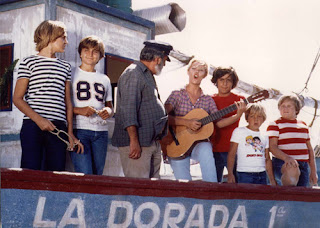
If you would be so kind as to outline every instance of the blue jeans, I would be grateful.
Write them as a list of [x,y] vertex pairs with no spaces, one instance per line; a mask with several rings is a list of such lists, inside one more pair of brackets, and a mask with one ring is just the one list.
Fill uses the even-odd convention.
[[191,155],[183,159],[179,160],[177,160],[169,158],[170,163],[174,173],[175,178],[177,179],[192,180],[192,178],[190,172],[190,159],[194,160],[199,161],[202,174],[202,179],[203,181],[212,182],[217,182],[216,168],[212,151],[212,146],[210,142],[201,142],[196,145],[192,151]]
[[75,152],[70,152],[70,156],[76,172],[80,172],[86,174],[91,174],[102,175],[104,169],[107,152],[108,142],[108,131],[95,131],[79,129],[74,130],[74,134],[81,142],[84,146],[84,154],[78,154]]
[[[33,120],[27,119],[28,120],[23,120],[23,124],[21,129],[20,136],[22,151],[21,164],[21,168],[26,168],[35,170],[56,171],[64,171],[65,167],[66,151],[67,145],[56,136],[47,131],[42,131]],[[62,121],[53,121],[51,122],[60,130],[68,131],[65,122]],[[59,135],[66,140],[68,140],[65,134]]]
[[[224,167],[227,167],[227,160],[228,152],[214,152],[213,154],[214,156],[216,169],[218,182],[222,182],[223,177],[223,173]],[[237,158],[236,156],[234,166],[233,173],[235,177],[236,183],[238,182],[237,179],[236,166],[237,168]]]
[[238,183],[258,184],[262,184],[266,185],[267,183],[267,176],[265,171],[263,172],[237,172],[238,178]]
[[[309,171],[309,166],[308,162],[304,162],[298,161],[300,172],[299,180],[297,184],[297,186],[308,186],[309,184],[309,176],[310,172]],[[274,174],[276,180],[278,185],[281,185],[281,175],[282,177],[281,169],[284,162],[283,160],[273,157],[272,159],[272,163]]]

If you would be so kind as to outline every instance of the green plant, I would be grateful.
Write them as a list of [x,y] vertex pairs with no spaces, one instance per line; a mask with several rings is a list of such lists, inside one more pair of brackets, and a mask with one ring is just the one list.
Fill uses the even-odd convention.
[[14,62],[7,67],[6,67],[3,75],[1,76],[0,81],[0,102],[1,106],[7,106],[9,103],[8,90],[10,89],[9,86],[12,81],[13,76],[13,72],[16,65],[19,60],[20,59],[15,59]]

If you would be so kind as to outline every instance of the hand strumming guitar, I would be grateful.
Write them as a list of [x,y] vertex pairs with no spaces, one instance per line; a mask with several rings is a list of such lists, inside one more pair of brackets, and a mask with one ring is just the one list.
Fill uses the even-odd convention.
[[193,131],[196,131],[200,129],[202,125],[201,124],[198,119],[189,119],[187,122],[187,127]]

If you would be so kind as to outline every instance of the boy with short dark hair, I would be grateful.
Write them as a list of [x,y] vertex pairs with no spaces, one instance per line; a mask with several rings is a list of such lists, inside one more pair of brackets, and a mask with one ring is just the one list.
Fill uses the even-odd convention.
[[[239,80],[238,76],[236,72],[233,67],[226,68],[222,67],[218,67],[213,71],[213,76],[211,80],[213,84],[217,87],[218,93],[212,96],[217,106],[218,110],[225,108],[237,102],[244,107],[243,111],[245,111],[245,105],[244,101],[245,97],[236,94],[231,91],[236,87]],[[223,173],[224,167],[227,167],[227,158],[228,152],[230,148],[230,140],[233,130],[238,127],[241,116],[241,114],[234,122],[227,126],[222,128],[215,127],[215,132],[211,138],[211,142],[213,146],[213,151],[217,173],[218,182],[222,182]],[[224,116],[223,118],[227,118],[235,115],[238,111],[234,111]],[[236,174],[235,168],[233,173]]]
[[106,75],[99,72],[95,69],[96,64],[105,56],[104,51],[105,48],[103,42],[99,37],[93,36],[89,36],[81,39],[78,50],[81,60],[81,65],[72,70],[72,84],[74,108],[74,134],[80,139],[84,146],[84,152],[82,155],[71,151],[70,156],[76,172],[81,172],[87,174],[93,174],[102,175],[104,169],[108,144],[108,127],[106,119],[111,117],[113,113],[112,109],[112,92],[110,80]]

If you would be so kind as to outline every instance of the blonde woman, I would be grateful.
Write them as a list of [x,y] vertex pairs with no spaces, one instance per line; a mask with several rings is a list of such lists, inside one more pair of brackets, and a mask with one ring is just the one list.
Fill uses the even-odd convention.
[[[196,119],[189,119],[181,118],[194,109],[200,108],[205,110],[208,114],[212,114],[218,111],[217,106],[211,96],[204,94],[200,86],[201,82],[208,75],[208,65],[203,61],[197,60],[193,60],[189,66],[187,71],[189,79],[189,83],[183,88],[172,92],[165,103],[166,110],[169,115],[169,125],[180,125],[185,126],[192,131],[198,131],[201,127],[201,123]],[[192,180],[190,172],[190,158],[199,162],[202,174],[202,180],[209,182],[217,182],[216,168],[212,150],[212,146],[209,140],[197,143],[194,147],[190,155],[182,159],[177,159],[169,158],[170,163],[176,179],[181,179]],[[233,123],[244,110],[244,107],[240,107],[240,103],[236,103],[238,110],[237,116],[233,116],[216,122],[216,126],[223,127]]]

